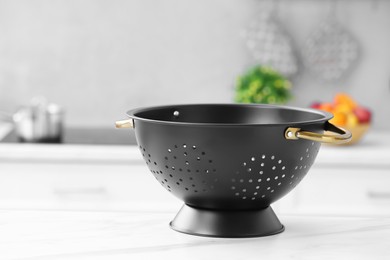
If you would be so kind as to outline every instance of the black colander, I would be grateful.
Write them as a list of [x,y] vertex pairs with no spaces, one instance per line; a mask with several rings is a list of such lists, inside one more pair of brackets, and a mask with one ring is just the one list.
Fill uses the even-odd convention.
[[[313,164],[322,142],[342,143],[350,140],[351,133],[334,126],[327,121],[333,117],[330,113],[314,110],[280,106],[229,104],[199,104],[197,105],[178,105],[142,108],[132,110],[127,112],[130,119],[117,122],[117,127],[133,127],[140,151],[149,169],[159,183],[169,192],[184,201],[184,205],[170,225],[175,230],[190,234],[220,237],[246,237],[270,235],[282,232],[284,228],[269,205],[282,197],[298,185]],[[324,134],[324,130],[332,132]]]

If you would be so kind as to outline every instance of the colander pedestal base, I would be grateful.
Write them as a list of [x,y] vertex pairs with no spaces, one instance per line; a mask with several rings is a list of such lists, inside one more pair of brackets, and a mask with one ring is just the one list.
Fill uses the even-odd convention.
[[234,211],[201,209],[192,207],[185,204],[180,210],[174,219],[170,224],[171,228],[177,231],[193,235],[216,237],[233,237],[237,238],[242,237],[255,237],[273,235],[284,231],[284,227],[280,222],[276,215],[270,206],[266,208],[258,210],[238,210]]

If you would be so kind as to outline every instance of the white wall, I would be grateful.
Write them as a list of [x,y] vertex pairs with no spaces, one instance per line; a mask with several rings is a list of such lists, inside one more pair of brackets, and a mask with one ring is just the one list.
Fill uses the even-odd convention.
[[[111,126],[114,120],[122,118],[126,110],[134,107],[173,103],[212,102],[229,102],[233,100],[235,79],[252,61],[240,34],[259,10],[268,10],[269,2],[250,0],[205,0],[197,1],[161,0],[105,1],[82,0],[62,0],[8,1],[0,0],[0,110],[13,111],[21,104],[26,103],[35,95],[43,95],[52,101],[64,105],[67,111],[67,123],[74,125],[101,125]],[[303,71],[294,81],[295,98],[290,104],[306,107],[313,99],[328,100],[338,91],[346,91],[352,94],[355,98],[375,111],[375,128],[390,129],[390,123],[386,114],[390,111],[389,75],[390,71],[390,1],[381,0],[339,0],[337,8],[338,21],[351,31],[359,41],[362,49],[361,60],[349,78],[335,84],[326,84],[311,76],[307,71]],[[330,1],[301,0],[283,1],[279,0],[279,19],[292,36],[298,47],[325,16],[330,5]]]

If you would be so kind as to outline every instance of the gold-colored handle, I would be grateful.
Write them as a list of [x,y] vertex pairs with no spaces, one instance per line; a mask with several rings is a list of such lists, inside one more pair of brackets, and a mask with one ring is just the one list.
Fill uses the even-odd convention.
[[120,120],[115,122],[115,127],[118,128],[134,128],[134,124],[133,119],[127,119],[123,120]]
[[344,129],[335,126],[329,123],[327,123],[324,130],[334,133],[332,134],[323,134],[306,131],[302,130],[299,128],[290,127],[286,129],[285,134],[285,139],[291,140],[304,139],[323,143],[340,144],[346,143],[350,141],[353,135],[348,131]]

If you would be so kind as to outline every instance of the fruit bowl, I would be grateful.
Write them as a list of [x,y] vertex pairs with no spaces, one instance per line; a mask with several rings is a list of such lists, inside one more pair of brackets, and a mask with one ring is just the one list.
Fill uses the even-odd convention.
[[351,97],[347,94],[343,93],[338,93],[334,98],[333,102],[316,102],[312,103],[311,107],[314,108],[332,113],[334,116],[329,122],[339,127],[347,130],[352,133],[352,140],[345,145],[352,145],[358,143],[362,138],[370,127],[372,115],[371,110],[359,104]]

